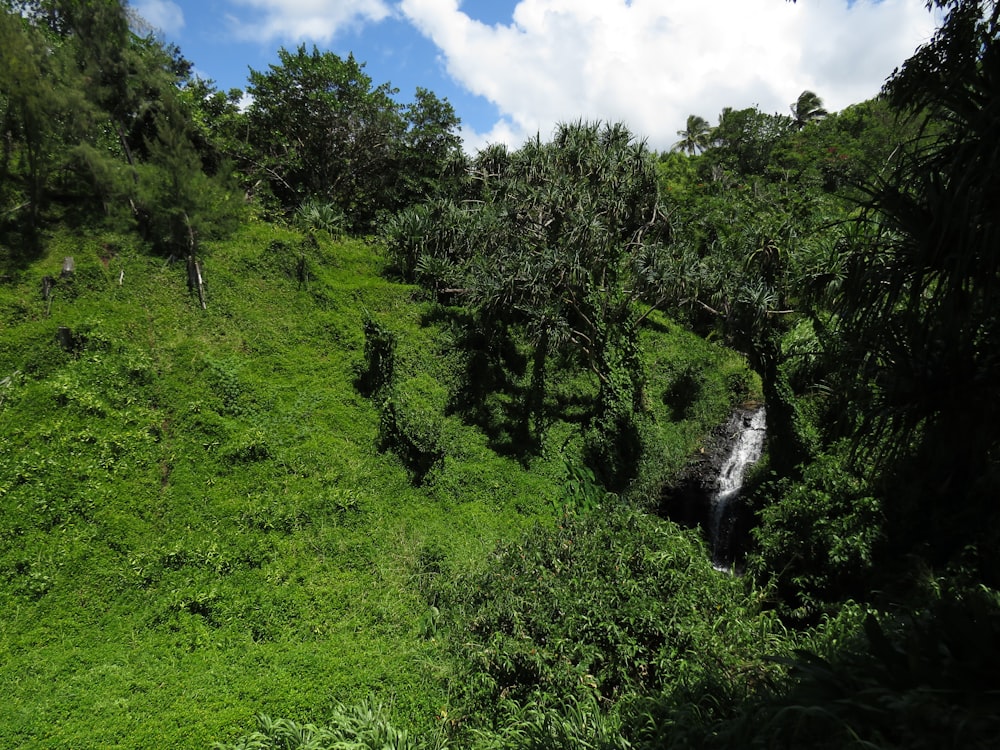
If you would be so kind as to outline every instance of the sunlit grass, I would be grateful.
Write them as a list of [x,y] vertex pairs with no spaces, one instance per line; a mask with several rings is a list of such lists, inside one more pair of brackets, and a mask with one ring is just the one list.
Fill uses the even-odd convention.
[[[258,713],[320,723],[339,705],[369,700],[388,707],[398,727],[436,732],[446,700],[448,665],[438,643],[423,636],[425,576],[477,568],[499,541],[511,541],[536,524],[552,524],[566,478],[566,461],[581,449],[580,423],[554,418],[536,452],[524,460],[496,453],[486,435],[447,409],[461,363],[452,334],[414,288],[385,279],[376,249],[362,241],[335,241],[252,223],[231,241],[206,246],[202,260],[209,308],[203,311],[187,290],[183,265],[147,255],[131,238],[61,234],[51,238],[48,254],[0,289],[0,381],[10,376],[0,393],[0,690],[0,744],[34,746],[202,747],[249,732]],[[419,487],[392,451],[379,452],[379,410],[354,386],[362,361],[366,314],[398,334],[399,397],[435,420],[445,458]],[[725,370],[739,359],[674,330],[649,332],[650,402],[648,428],[659,452],[641,476],[649,488],[678,464],[731,397],[712,382],[705,388],[713,402],[684,422],[673,421],[662,402],[666,361],[690,357]],[[42,275],[57,276],[65,254],[76,258],[75,278],[59,280],[50,304],[38,294]],[[595,386],[583,375],[568,375],[549,392],[552,404]],[[75,347],[67,352],[56,341],[60,326],[73,332]],[[303,284],[294,271],[303,256],[309,275]]]

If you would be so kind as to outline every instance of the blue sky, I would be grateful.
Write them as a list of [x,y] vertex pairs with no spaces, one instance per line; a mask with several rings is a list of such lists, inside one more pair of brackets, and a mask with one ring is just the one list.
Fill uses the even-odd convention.
[[470,151],[499,140],[515,147],[538,132],[545,139],[558,122],[580,119],[621,120],[656,149],[670,149],[689,114],[699,114],[714,123],[722,108],[757,106],[766,112],[785,112],[803,89],[814,90],[833,111],[875,95],[886,77],[933,32],[934,24],[922,0],[798,0],[627,0],[132,0],[132,6],[169,41],[178,45],[202,77],[214,80],[219,89],[245,88],[249,69],[263,70],[276,61],[279,47],[293,48],[302,43],[362,61],[375,84],[391,82],[405,103],[420,85],[451,101],[461,119],[466,146]]

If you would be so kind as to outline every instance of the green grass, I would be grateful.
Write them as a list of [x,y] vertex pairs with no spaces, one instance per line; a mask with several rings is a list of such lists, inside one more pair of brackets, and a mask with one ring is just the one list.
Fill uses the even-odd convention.
[[[423,578],[441,570],[475,570],[499,542],[511,542],[536,524],[552,524],[567,479],[565,461],[581,448],[581,425],[556,419],[527,461],[499,455],[481,430],[445,412],[461,360],[451,331],[415,288],[386,280],[376,249],[361,241],[313,241],[297,232],[252,223],[232,240],[203,248],[207,311],[186,290],[184,265],[149,256],[132,238],[63,233],[50,238],[47,254],[0,286],[0,695],[0,745],[42,747],[204,747],[251,732],[257,713],[322,724],[341,704],[382,703],[403,730],[434,732],[447,699],[447,664],[440,643],[422,636],[427,607]],[[647,442],[654,447],[637,484],[648,491],[675,469],[732,401],[725,373],[744,370],[738,358],[661,320],[643,334],[650,372]],[[446,458],[419,487],[393,452],[378,452],[379,409],[354,387],[362,363],[366,314],[398,335],[398,390],[406,405],[434,419]],[[710,368],[692,401],[679,407],[663,396],[681,368]],[[51,303],[40,297],[42,276],[57,276],[65,255],[77,261],[74,279],[58,281]],[[577,374],[555,384],[551,399],[597,387]],[[75,347],[67,352],[56,341],[60,326],[72,330]],[[307,260],[309,282],[300,285],[294,271],[301,255]]]

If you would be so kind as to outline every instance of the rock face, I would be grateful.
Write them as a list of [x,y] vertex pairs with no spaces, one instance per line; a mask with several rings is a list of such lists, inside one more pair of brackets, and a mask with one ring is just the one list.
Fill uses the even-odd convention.
[[715,429],[699,452],[693,456],[674,484],[666,488],[660,498],[659,513],[687,527],[701,527],[712,549],[713,563],[721,569],[730,569],[742,556],[751,519],[739,496],[745,470],[758,460],[763,446],[765,413],[763,406],[749,405],[735,410],[727,422]]

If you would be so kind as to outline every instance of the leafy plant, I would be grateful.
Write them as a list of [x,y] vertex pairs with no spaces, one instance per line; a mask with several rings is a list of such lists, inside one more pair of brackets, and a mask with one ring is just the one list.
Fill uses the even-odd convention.
[[441,750],[447,746],[442,742],[430,743],[411,738],[405,731],[395,728],[388,720],[384,709],[380,706],[364,703],[350,706],[337,705],[324,725],[302,724],[286,719],[272,719],[264,715],[257,716],[258,730],[232,743],[214,743],[213,750],[338,750],[343,747],[358,750]]
[[604,714],[623,701],[668,692],[713,675],[732,680],[761,679],[768,670],[762,663],[745,662],[747,654],[766,645],[772,628],[767,618],[757,615],[737,581],[717,576],[695,534],[612,504],[585,515],[568,515],[557,529],[537,528],[520,543],[499,548],[483,572],[440,582],[435,601],[441,612],[438,632],[445,631],[459,672],[456,680],[461,709],[470,721],[505,727],[513,712],[536,705],[537,738],[549,736],[565,744],[569,739],[552,710],[560,706],[574,706],[583,713],[565,731],[587,736],[585,716],[596,707]]
[[346,219],[343,213],[335,206],[329,203],[324,203],[314,198],[301,204],[296,210],[294,219],[297,226],[306,231],[324,231],[335,237],[344,232],[346,225]]
[[393,450],[411,473],[416,483],[422,483],[432,469],[444,461],[445,451],[441,444],[440,433],[440,424],[435,415],[421,409],[409,407],[400,401],[397,394],[385,398],[381,405],[381,416],[379,424],[379,450]]
[[826,607],[847,598],[865,597],[883,534],[883,518],[879,500],[849,466],[849,447],[843,442],[817,458],[805,468],[801,480],[781,479],[760,493],[769,498],[757,512],[759,524],[752,532],[756,545],[748,568],[761,581],[771,581],[788,610],[804,618],[814,618]]
[[391,389],[395,378],[395,360],[396,338],[394,334],[371,316],[366,316],[364,322],[364,369],[359,375],[358,386],[362,393],[371,397],[377,397],[386,393]]
[[864,621],[862,638],[828,659],[801,650],[785,662],[791,667],[791,684],[787,692],[779,693],[751,710],[756,714],[734,737],[733,747],[908,748],[991,748],[1000,729],[1000,683],[997,678],[1000,655],[1000,608],[995,593],[947,585],[941,596],[919,611],[897,617],[868,615]]

